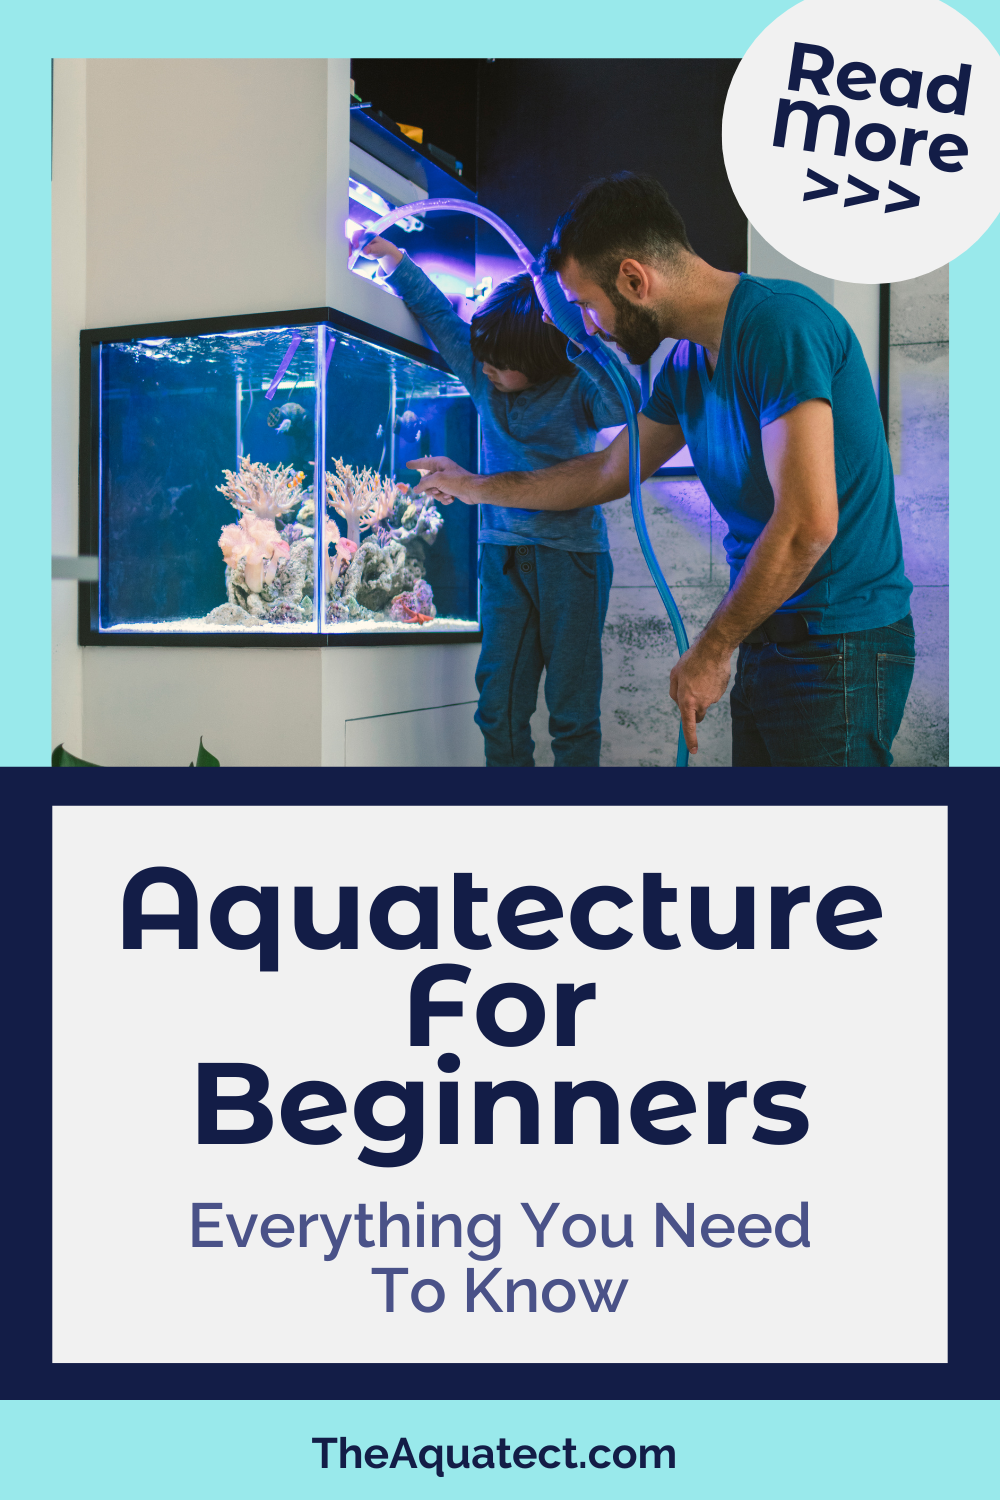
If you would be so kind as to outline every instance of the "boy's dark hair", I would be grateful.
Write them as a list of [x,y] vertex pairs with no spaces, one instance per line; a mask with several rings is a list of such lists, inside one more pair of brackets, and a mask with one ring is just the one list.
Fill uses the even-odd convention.
[[585,184],[556,224],[551,243],[546,252],[546,270],[557,271],[572,257],[608,294],[615,289],[622,259],[632,258],[657,265],[674,259],[682,251],[693,252],[682,220],[662,186],[650,176],[628,172],[621,172]]
[[535,385],[559,376],[573,373],[573,366],[566,356],[566,337],[545,322],[529,273],[523,273],[500,284],[473,317],[471,324],[471,348],[474,358],[502,370],[520,371]]

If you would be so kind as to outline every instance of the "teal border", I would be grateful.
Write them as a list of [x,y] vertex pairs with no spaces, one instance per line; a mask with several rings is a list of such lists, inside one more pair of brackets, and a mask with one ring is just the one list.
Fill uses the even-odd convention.
[[[533,1403],[353,1402],[136,1402],[11,1402],[0,1413],[5,1478],[10,1494],[40,1500],[70,1495],[79,1500],[219,1500],[219,1496],[408,1495],[560,1495],[616,1497],[663,1493],[680,1500],[774,1500],[783,1494],[817,1500],[940,1500],[941,1496],[970,1497],[991,1493],[997,1404],[985,1402],[574,1402]],[[347,1468],[322,1468],[313,1436],[344,1436],[362,1449],[378,1443],[392,1453],[400,1436],[406,1436],[416,1457],[424,1444],[493,1444],[560,1444],[569,1436],[585,1456],[592,1444],[670,1443],[677,1458],[673,1471],[595,1469],[447,1471],[442,1481],[432,1470]]]
[[[50,755],[50,239],[50,60],[52,56],[334,56],[369,55],[536,56],[739,55],[784,6],[750,0],[721,0],[703,6],[639,0],[622,26],[604,2],[541,7],[533,0],[513,0],[486,11],[448,0],[428,9],[395,0],[364,7],[310,0],[283,9],[266,0],[177,0],[168,7],[144,7],[125,0],[52,0],[45,6],[18,6],[5,19],[0,84],[4,195],[0,263],[4,291],[0,369],[0,425],[7,457],[0,504],[3,521],[0,765],[45,765]],[[986,616],[992,601],[980,559],[987,553],[997,485],[993,435],[1000,398],[997,359],[1000,314],[992,283],[1000,262],[1000,227],[995,226],[952,266],[951,685],[952,765],[999,764],[996,694],[983,691]],[[965,0],[959,8],[998,46],[1000,13],[994,0]]]

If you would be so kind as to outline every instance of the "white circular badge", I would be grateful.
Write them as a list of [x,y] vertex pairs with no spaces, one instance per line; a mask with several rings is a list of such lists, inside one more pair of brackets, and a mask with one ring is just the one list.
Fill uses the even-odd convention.
[[754,41],[735,72],[726,100],[722,131],[725,163],[731,186],[750,223],[783,255],[815,273],[845,281],[872,283],[911,279],[949,262],[981,237],[1000,210],[1000,57],[976,26],[940,0],[865,0],[806,0],[780,16]]

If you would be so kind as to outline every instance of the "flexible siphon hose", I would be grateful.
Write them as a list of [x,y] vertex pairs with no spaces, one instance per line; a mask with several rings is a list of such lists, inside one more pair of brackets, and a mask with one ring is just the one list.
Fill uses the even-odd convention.
[[[579,308],[567,301],[554,273],[546,272],[515,233],[500,217],[477,204],[463,200],[427,198],[392,210],[369,227],[357,250],[352,251],[348,264],[351,269],[364,247],[401,217],[439,211],[468,213],[491,225],[508,243],[531,276],[542,308],[560,332],[592,354],[611,379],[622,400],[629,436],[629,486],[632,515],[643,556],[670,621],[680,656],[688,649],[689,642],[684,624],[650,541],[642,504],[639,430],[631,394],[619,361],[597,336],[587,332]],[[675,763],[679,767],[688,766],[688,750],[681,726]]]

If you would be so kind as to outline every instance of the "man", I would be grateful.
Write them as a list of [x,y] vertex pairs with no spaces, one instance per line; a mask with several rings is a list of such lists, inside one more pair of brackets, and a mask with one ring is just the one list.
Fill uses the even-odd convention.
[[[557,225],[548,259],[569,299],[581,308],[587,327],[616,342],[632,363],[644,363],[666,337],[675,340],[639,420],[643,478],[686,444],[709,497],[729,527],[730,592],[671,674],[671,695],[678,704],[689,751],[697,752],[697,724],[726,689],[733,650],[741,649],[731,701],[734,765],[888,765],[913,673],[914,643],[889,455],[869,373],[857,339],[842,315],[804,285],[718,271],[696,255],[663,188],[650,178],[624,172],[585,187]],[[420,459],[420,490],[454,495],[466,502],[555,511],[605,503],[627,492],[628,436],[623,431],[606,450],[532,473],[475,476],[444,459]]]

